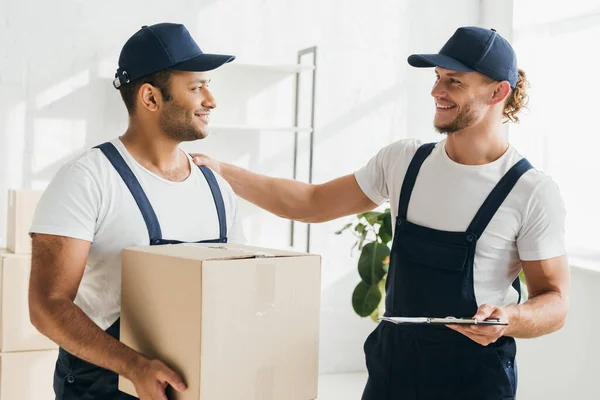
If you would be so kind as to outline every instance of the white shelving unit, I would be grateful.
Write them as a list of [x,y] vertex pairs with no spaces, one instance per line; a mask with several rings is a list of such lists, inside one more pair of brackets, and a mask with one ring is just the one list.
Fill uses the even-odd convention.
[[[291,150],[290,154],[293,164],[290,178],[312,182],[314,143],[314,127],[316,64],[316,46],[298,51],[297,64],[256,64],[233,61],[209,73],[211,90],[216,100],[217,106],[211,116],[210,128],[211,134],[206,141],[184,145],[185,150],[205,152],[216,158],[230,162],[244,158],[252,157],[251,151],[268,152],[256,144],[260,137],[272,138],[274,142],[267,151],[273,152],[272,148],[283,148],[282,152]],[[306,243],[305,251],[310,251],[310,225],[300,224],[307,234],[304,240],[298,240],[300,228],[297,223],[289,222],[289,247],[297,248]],[[308,160],[300,159],[300,146],[302,142],[308,149]],[[247,146],[247,153],[240,151],[239,147]],[[266,222],[270,218],[263,214]]]
[[210,126],[211,130],[219,132],[224,131],[270,131],[289,132],[308,133],[312,133],[312,128],[305,127],[287,126],[254,126],[218,124],[211,124]]

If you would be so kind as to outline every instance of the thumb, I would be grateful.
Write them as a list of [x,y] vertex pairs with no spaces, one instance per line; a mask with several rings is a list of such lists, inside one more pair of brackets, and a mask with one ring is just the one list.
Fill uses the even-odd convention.
[[196,165],[206,165],[210,159],[206,156],[202,154],[195,154],[194,153],[193,160]]
[[484,304],[479,307],[477,312],[476,313],[473,318],[479,321],[482,321],[488,318],[492,314],[495,309],[496,308],[490,305]]
[[179,375],[173,371],[167,368],[162,373],[161,379],[163,380],[179,392],[184,392],[187,388],[187,386]]

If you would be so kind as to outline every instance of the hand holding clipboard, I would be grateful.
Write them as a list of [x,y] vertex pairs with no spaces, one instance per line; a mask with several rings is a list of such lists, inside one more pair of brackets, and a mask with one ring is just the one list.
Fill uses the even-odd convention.
[[422,317],[378,317],[379,320],[401,325],[502,325],[506,326],[509,323],[500,321],[498,318],[490,318],[483,320],[479,320],[471,318],[462,318],[448,317],[444,318]]

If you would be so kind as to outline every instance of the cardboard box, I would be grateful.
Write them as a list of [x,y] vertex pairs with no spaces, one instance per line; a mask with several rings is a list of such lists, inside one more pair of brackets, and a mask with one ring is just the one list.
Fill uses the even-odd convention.
[[[123,250],[122,256],[121,341],[150,358],[160,359],[183,376],[189,388],[183,393],[170,392],[171,400],[311,400],[317,398],[321,256],[228,244],[179,244],[141,247]],[[119,389],[136,396],[133,383],[120,376]]]
[[57,349],[47,351],[22,352],[14,353],[4,353],[0,354],[0,400],[55,400],[55,395],[53,389],[53,375],[58,353]]
[[39,190],[9,190],[8,198],[7,233],[7,249],[11,252],[18,254],[27,254],[31,253],[31,239],[28,233],[32,223],[34,212],[43,192]]
[[29,278],[31,267],[31,256],[10,254],[0,254],[0,270],[1,274],[0,295],[0,351],[6,352],[57,349],[57,345],[38,331],[30,322],[28,301]]

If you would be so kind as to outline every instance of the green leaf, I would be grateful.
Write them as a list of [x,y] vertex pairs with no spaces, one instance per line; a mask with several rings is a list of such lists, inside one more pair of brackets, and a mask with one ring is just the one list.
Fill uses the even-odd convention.
[[383,262],[390,254],[389,248],[384,244],[376,242],[370,242],[363,247],[358,264],[359,273],[363,281],[370,285],[376,285],[385,275],[385,271],[383,266]]
[[334,233],[338,235],[340,234],[352,226],[352,223],[347,223],[349,224],[346,224],[343,228],[336,232]]
[[358,242],[358,247],[359,251],[362,251],[364,242],[366,239],[367,233],[369,233],[365,230],[366,231],[363,231],[360,238]]
[[378,319],[381,315],[380,311],[380,307],[378,306],[369,316],[372,321],[378,323],[379,321]]
[[354,230],[359,233],[361,234],[365,232],[366,230],[366,226],[364,224],[360,223],[356,225]]
[[378,212],[370,211],[358,215],[357,217],[360,219],[363,218],[369,223],[369,225],[373,226],[377,223],[379,215],[382,213]]
[[371,320],[377,323],[381,322],[377,319],[381,316],[384,315],[385,311],[385,289],[386,279],[385,277],[378,283],[378,288],[381,294],[381,299],[377,308],[370,315]]
[[377,285],[369,285],[362,280],[356,287],[352,296],[352,304],[355,312],[362,317],[366,317],[375,311],[380,303],[382,296],[380,291]]
[[381,225],[378,234],[384,244],[388,244],[393,238],[392,229],[391,214],[388,212],[382,213],[381,220]]

